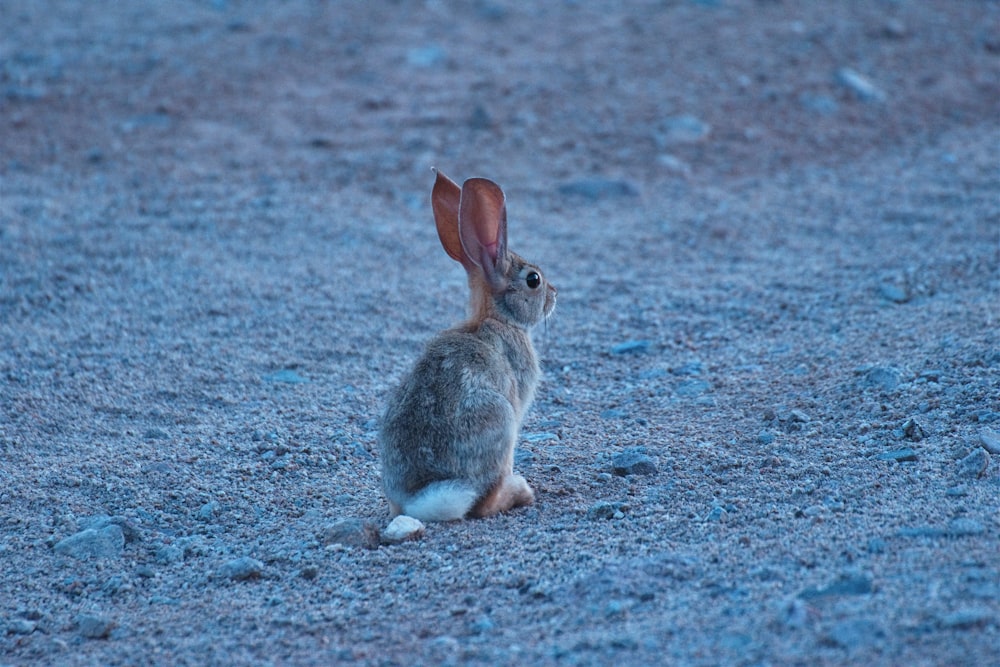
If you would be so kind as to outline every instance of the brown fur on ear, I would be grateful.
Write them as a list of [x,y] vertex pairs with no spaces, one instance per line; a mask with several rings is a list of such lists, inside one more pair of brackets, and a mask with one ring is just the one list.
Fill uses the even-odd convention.
[[440,241],[448,255],[460,263],[468,270],[473,266],[463,248],[459,230],[459,212],[461,193],[459,186],[441,172],[434,168],[436,179],[431,196],[433,213]]
[[460,238],[466,257],[480,267],[488,284],[497,289],[503,287],[505,277],[503,273],[504,264],[507,259],[507,219],[504,193],[494,182],[481,178],[470,178],[462,185],[458,218]]

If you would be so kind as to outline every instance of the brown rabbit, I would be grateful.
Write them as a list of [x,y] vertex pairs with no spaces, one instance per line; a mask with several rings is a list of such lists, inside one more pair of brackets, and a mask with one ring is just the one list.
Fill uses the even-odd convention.
[[535,495],[523,477],[513,473],[513,453],[524,414],[532,402],[540,372],[529,330],[553,312],[557,290],[547,282],[539,269],[507,249],[505,195],[495,183],[481,178],[470,178],[460,187],[438,171],[431,202],[439,236],[446,253],[465,267],[471,292],[469,320],[434,337],[412,371],[392,394],[382,420],[378,439],[384,488],[393,516],[405,514],[424,521],[455,520],[468,516],[485,517],[533,502]]

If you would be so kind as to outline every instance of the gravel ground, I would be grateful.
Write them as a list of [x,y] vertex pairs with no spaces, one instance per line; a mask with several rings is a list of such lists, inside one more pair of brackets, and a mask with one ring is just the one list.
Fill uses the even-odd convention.
[[[0,4],[0,541],[0,664],[496,664],[999,665],[1000,643],[1000,3],[968,0],[810,3],[770,0],[548,3],[538,8],[503,2],[137,1],[119,4],[13,0]],[[431,336],[464,314],[464,273],[438,246],[430,209],[431,165],[458,179],[486,175],[508,191],[511,249],[540,264],[560,291],[559,307],[535,338],[546,374],[521,436],[516,466],[537,491],[536,505],[491,519],[432,525],[415,541],[378,544],[388,520],[373,439],[385,398]]]

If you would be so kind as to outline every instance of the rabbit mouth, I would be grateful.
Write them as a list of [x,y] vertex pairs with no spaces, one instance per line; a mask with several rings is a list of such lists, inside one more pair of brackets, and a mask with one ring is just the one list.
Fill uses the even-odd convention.
[[555,310],[557,297],[557,290],[553,285],[548,285],[545,301],[543,308],[543,317],[547,320]]

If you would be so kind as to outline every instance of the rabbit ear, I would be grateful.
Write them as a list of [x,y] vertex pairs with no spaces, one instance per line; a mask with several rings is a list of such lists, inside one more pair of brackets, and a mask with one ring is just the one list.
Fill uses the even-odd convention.
[[505,196],[501,189],[494,182],[481,178],[471,178],[462,185],[458,219],[461,242],[467,258],[482,270],[488,284],[495,288],[503,287],[505,279],[501,264],[506,261],[507,227]]
[[443,247],[449,256],[458,261],[468,270],[472,265],[463,248],[459,230],[459,211],[461,192],[459,186],[441,172],[434,169],[436,176],[436,180],[432,190],[432,207],[439,238]]

